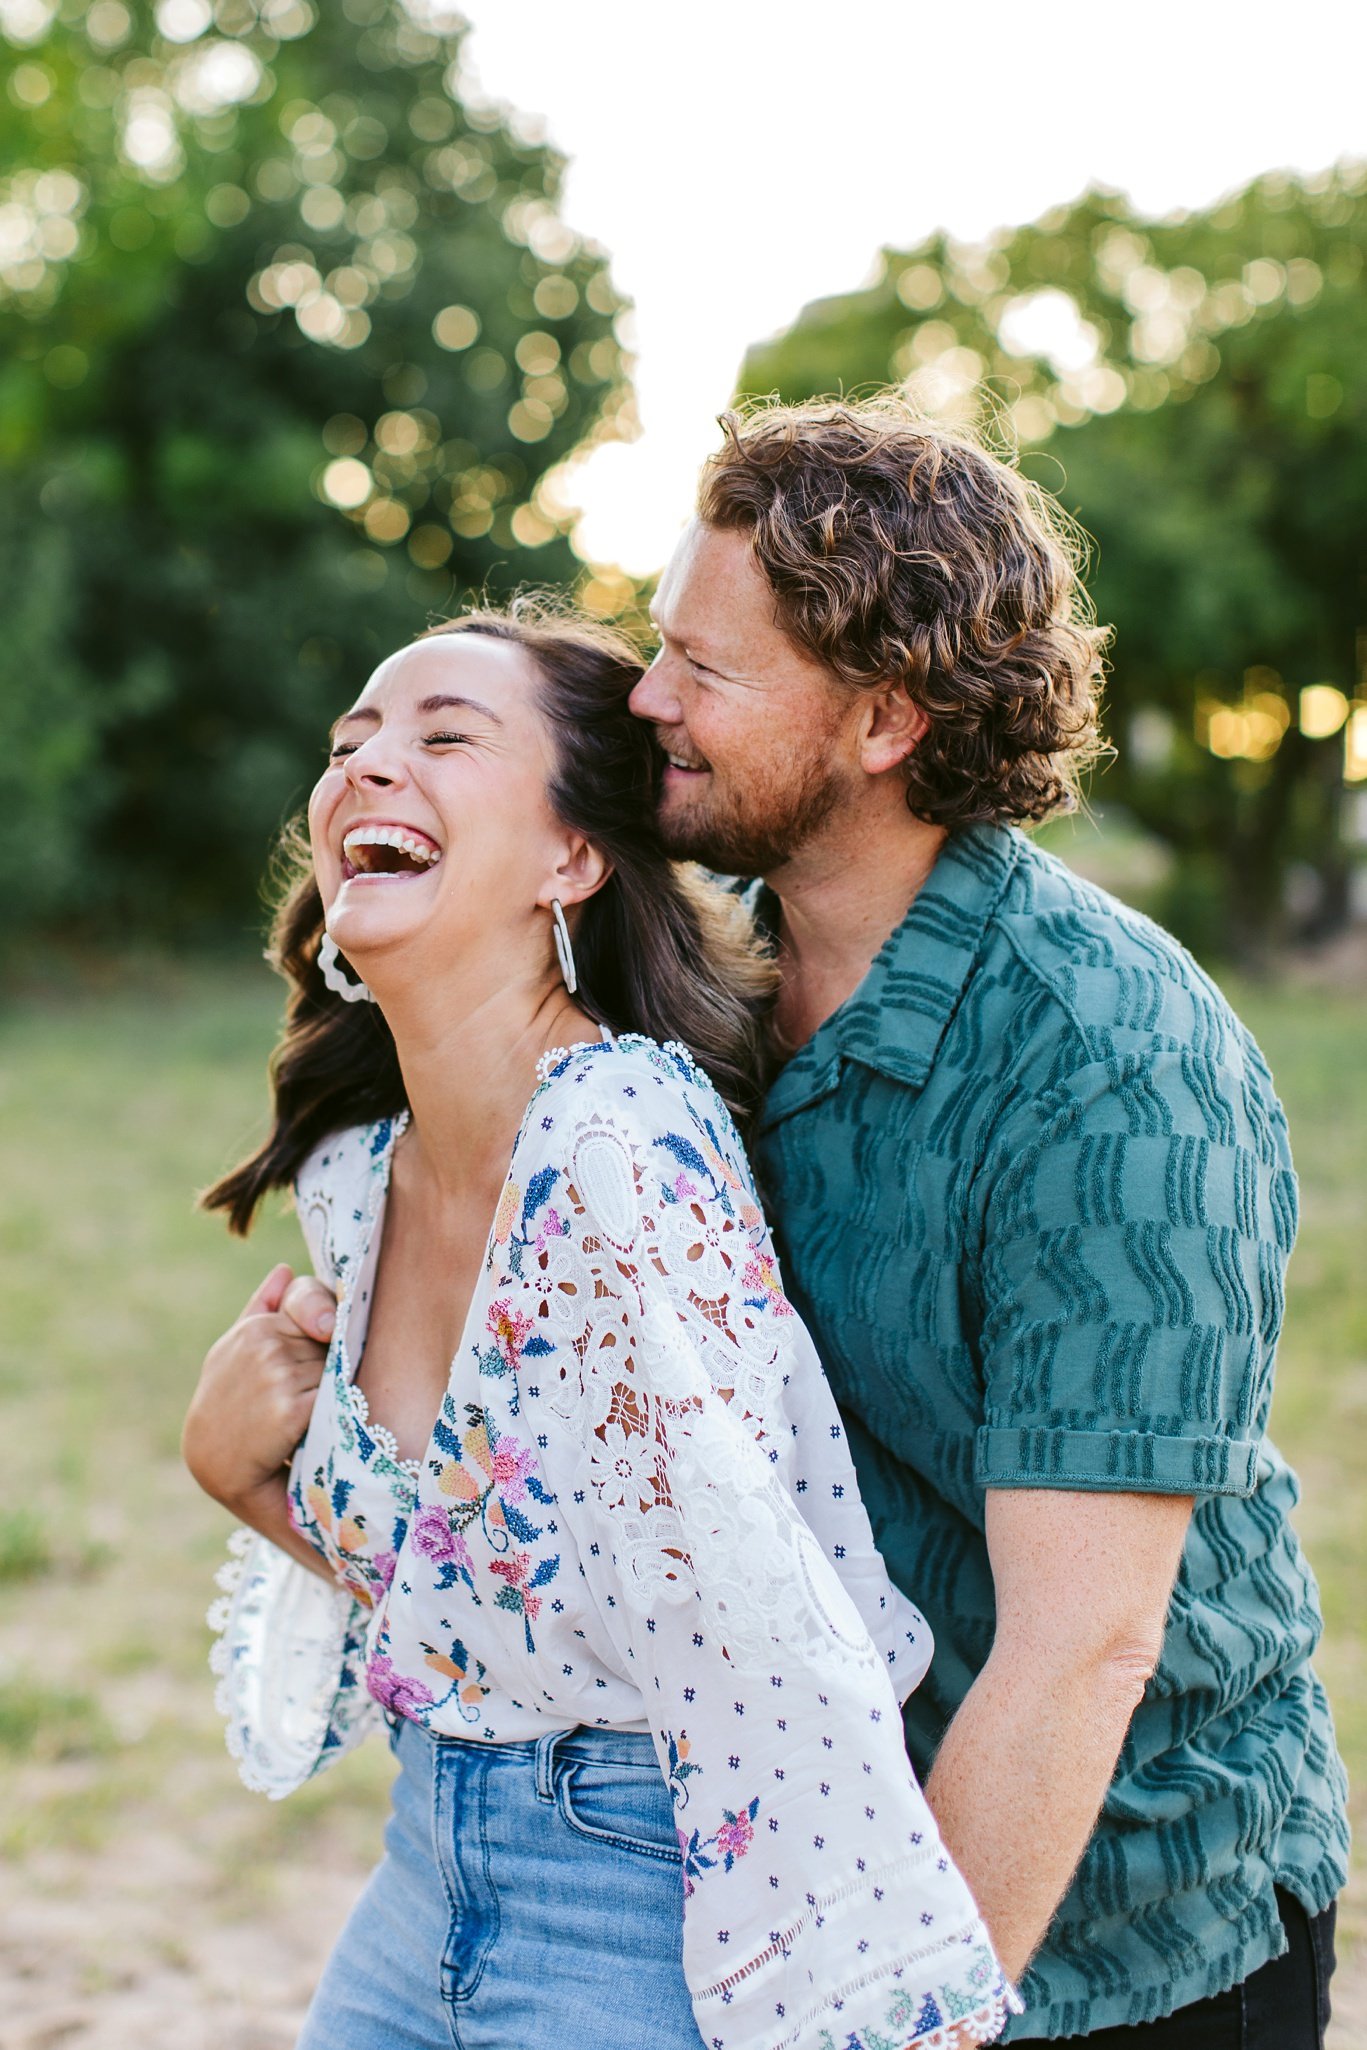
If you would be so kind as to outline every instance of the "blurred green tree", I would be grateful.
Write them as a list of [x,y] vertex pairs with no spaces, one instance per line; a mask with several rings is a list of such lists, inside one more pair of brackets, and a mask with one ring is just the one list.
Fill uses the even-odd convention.
[[462,93],[459,18],[398,0],[92,0],[0,0],[0,564],[6,587],[6,631],[0,642],[0,874],[11,930],[68,925],[186,938],[244,925],[273,829],[311,783],[326,726],[377,658],[470,592],[577,576],[553,469],[579,443],[629,426],[631,401],[613,319],[622,307],[600,250],[573,234],[556,213],[562,163],[529,123]]
[[1138,217],[1120,195],[1098,190],[1032,224],[970,248],[939,234],[907,252],[884,251],[872,285],[805,308],[791,328],[746,357],[741,390],[791,399],[903,380],[933,416],[983,426],[996,445],[1019,448],[1022,469],[1055,492],[1096,543],[1090,580],[1101,618],[1116,625],[1108,720],[1120,752],[1095,794],[1125,806],[1178,855],[1165,915],[1199,950],[1256,953],[1288,928],[1331,930],[1346,914],[1349,870],[1344,770],[1367,777],[1363,660],[1367,653],[1367,365],[1362,316],[1367,215],[1367,167],[1346,165],[1313,179],[1267,174],[1211,209],[1155,221]]

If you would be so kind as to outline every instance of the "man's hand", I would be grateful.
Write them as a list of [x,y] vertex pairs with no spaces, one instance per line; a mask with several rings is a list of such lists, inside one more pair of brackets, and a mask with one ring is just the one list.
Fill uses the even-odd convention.
[[1132,1716],[1160,1655],[1166,1615],[1192,1508],[1191,1497],[998,1487],[987,1494],[986,1532],[997,1601],[997,1623],[992,1652],[946,1732],[925,1790],[945,1841],[973,1893],[1007,1974],[1018,1979],[1042,1939],[1092,1833]]
[[296,1277],[287,1265],[276,1266],[251,1297],[240,1316],[207,1353],[184,1427],[181,1452],[192,1475],[204,1491],[249,1522],[256,1522],[247,1505],[275,1491],[280,1473],[307,1426],[335,1317],[335,1300],[324,1284],[311,1276]]

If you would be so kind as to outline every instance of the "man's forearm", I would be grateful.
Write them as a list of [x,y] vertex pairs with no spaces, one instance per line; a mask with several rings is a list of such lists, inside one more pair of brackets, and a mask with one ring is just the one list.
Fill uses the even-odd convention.
[[1041,1941],[1088,1842],[1151,1663],[1142,1654],[1106,1656],[1062,1670],[1033,1646],[1013,1651],[998,1647],[976,1680],[943,1740],[925,1791],[945,1841],[971,1888],[1007,1974],[1018,1979]]

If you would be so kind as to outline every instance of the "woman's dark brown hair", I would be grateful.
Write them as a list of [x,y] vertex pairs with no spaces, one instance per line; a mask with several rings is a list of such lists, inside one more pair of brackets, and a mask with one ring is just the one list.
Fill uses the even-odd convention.
[[[643,670],[638,653],[622,635],[545,597],[523,596],[503,611],[482,608],[421,636],[483,636],[517,644],[534,662],[556,755],[549,799],[560,821],[584,835],[613,865],[609,880],[581,906],[573,935],[581,1005],[610,1028],[681,1041],[705,1069],[743,1129],[752,1119],[760,1093],[761,1024],[774,976],[739,902],[697,872],[669,860],[659,844],[655,821],[659,766],[649,728],[628,711],[627,697]],[[246,1235],[261,1199],[274,1187],[288,1186],[312,1149],[332,1132],[399,1112],[407,1103],[393,1038],[377,1005],[348,1004],[327,988],[317,962],[325,918],[302,821],[295,820],[282,840],[278,865],[281,893],[267,958],[291,986],[283,1035],[271,1061],[274,1126],[264,1145],[203,1194],[203,1208],[224,1210],[232,1231]]]
[[928,729],[904,765],[908,808],[919,818],[954,829],[977,822],[1028,822],[1076,808],[1079,771],[1097,755],[1101,657],[1107,635],[1094,624],[1081,582],[1078,539],[1058,507],[1006,463],[967,437],[927,423],[897,391],[860,399],[767,404],[723,416],[724,444],[704,466],[697,509],[705,524],[745,533],[774,594],[779,622],[791,638],[853,688],[900,683],[929,719]]

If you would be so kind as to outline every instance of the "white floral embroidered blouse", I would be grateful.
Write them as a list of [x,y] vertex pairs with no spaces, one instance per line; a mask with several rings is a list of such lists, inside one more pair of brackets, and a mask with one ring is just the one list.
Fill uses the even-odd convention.
[[[650,1731],[675,1804],[683,1873],[685,1966],[702,2041],[711,2050],[885,2050],[996,2037],[1013,2002],[967,1888],[946,1854],[903,1749],[899,1703],[923,1675],[933,1649],[925,1620],[891,1585],[874,1544],[834,1402],[805,1328],[785,1298],[749,1166],[725,1106],[683,1049],[627,1036],[548,1055],[518,1137],[440,1415],[423,1458],[404,1463],[354,1383],[378,1256],[392,1153],[403,1119],[346,1131],[316,1150],[297,1179],[297,1208],[318,1272],[339,1291],[336,1331],[310,1425],[290,1470],[291,1518],[330,1562],[343,1593],[334,1598],[261,1540],[231,1603],[222,1655],[231,1740],[251,1783],[279,1793],[357,1739],[380,1706],[445,1736],[509,1743],[580,1723]],[[303,1768],[280,1758],[304,1732]]]

